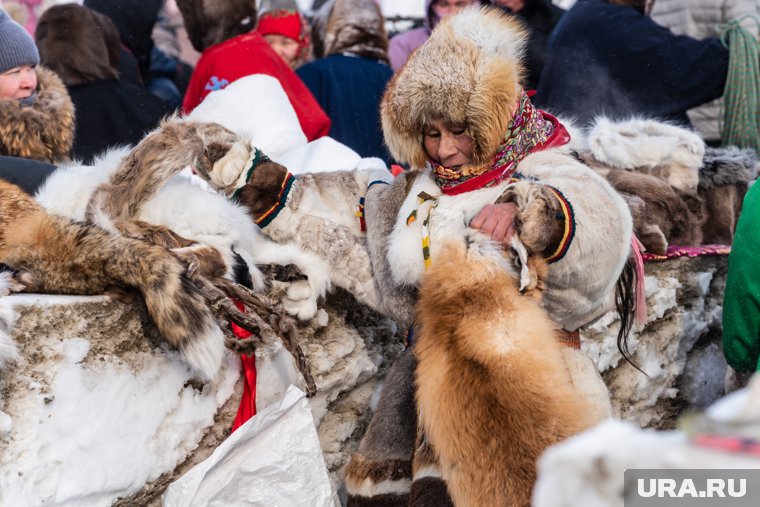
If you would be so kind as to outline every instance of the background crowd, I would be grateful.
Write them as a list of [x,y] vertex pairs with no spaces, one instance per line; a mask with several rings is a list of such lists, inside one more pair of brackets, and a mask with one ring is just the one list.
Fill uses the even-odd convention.
[[[0,6],[0,175],[32,192],[57,165],[72,160],[88,161],[111,146],[134,144],[172,112],[190,113],[210,93],[250,74],[266,74],[280,82],[309,141],[328,135],[365,157],[380,157],[390,164],[394,163],[384,143],[379,112],[381,99],[389,82],[442,19],[472,5],[491,5],[515,16],[525,25],[528,41],[521,83],[538,107],[584,125],[600,114],[619,119],[639,115],[693,128],[712,146],[731,144],[757,149],[760,144],[760,82],[757,39],[760,26],[760,3],[754,0],[583,0],[559,2],[567,11],[548,0],[418,0],[424,4],[424,19],[412,20],[412,28],[395,33],[400,24],[387,20],[376,0],[329,0],[325,1],[263,0],[234,0],[206,9],[203,2],[183,0],[86,0],[72,3],[38,0],[1,1]],[[760,328],[760,303],[755,324]]]

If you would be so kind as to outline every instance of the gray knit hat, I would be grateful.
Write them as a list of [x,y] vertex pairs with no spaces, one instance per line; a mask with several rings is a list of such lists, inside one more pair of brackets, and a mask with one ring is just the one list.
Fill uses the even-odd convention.
[[0,7],[0,73],[6,72],[10,69],[23,65],[39,65],[40,59],[38,51],[34,41],[22,26],[12,20],[5,10]]

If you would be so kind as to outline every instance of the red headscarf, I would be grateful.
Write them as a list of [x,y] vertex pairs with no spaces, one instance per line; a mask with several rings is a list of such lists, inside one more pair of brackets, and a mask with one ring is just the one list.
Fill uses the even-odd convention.
[[306,55],[310,43],[306,21],[303,17],[297,10],[289,9],[278,9],[261,13],[259,17],[257,30],[262,36],[272,34],[281,35],[297,41],[299,45],[299,59],[304,59]]

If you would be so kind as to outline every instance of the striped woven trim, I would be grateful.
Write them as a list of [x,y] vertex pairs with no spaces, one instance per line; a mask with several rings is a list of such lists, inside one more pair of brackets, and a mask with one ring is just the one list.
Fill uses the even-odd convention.
[[259,217],[255,222],[260,228],[264,228],[272,222],[286,205],[292,187],[295,180],[294,175],[287,171],[281,186],[277,201],[273,206]]
[[256,167],[262,162],[270,160],[268,156],[263,153],[262,151],[255,147],[255,155],[247,172],[243,184],[234,190],[231,198],[236,199],[241,191],[248,183]]
[[553,186],[547,185],[547,188],[554,193],[559,202],[564,214],[564,229],[562,238],[555,252],[547,258],[547,263],[553,263],[562,259],[566,254],[574,237],[576,230],[576,222],[573,207],[563,194],[563,193]]
[[572,349],[581,350],[581,342],[580,335],[578,330],[574,331],[567,331],[563,329],[559,333],[558,339],[561,344]]
[[[366,231],[365,210],[365,206],[366,192],[365,195],[360,198],[357,212],[355,214],[360,222],[360,231],[365,232]],[[387,185],[390,184],[386,181],[380,180],[374,180],[368,184],[367,189],[367,194],[371,187],[377,184],[383,184]]]

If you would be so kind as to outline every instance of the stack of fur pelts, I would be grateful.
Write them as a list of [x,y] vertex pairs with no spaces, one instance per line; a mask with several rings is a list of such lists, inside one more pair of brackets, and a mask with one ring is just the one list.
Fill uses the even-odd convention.
[[635,233],[650,253],[664,255],[669,245],[688,246],[731,243],[745,193],[750,182],[756,178],[758,167],[757,154],[752,150],[733,147],[719,148],[707,148],[700,136],[686,129],[651,120],[637,119],[614,123],[606,118],[598,118],[589,131],[584,148],[577,153],[580,159],[605,177],[626,200],[633,216]]

